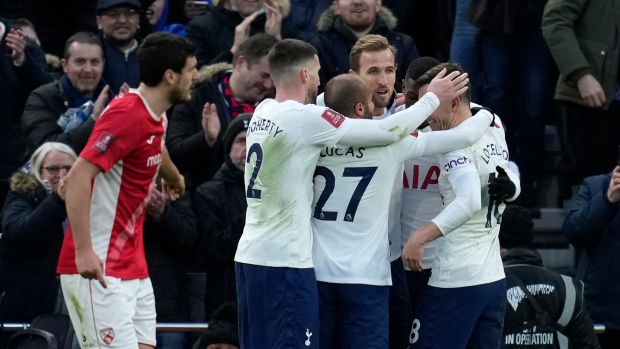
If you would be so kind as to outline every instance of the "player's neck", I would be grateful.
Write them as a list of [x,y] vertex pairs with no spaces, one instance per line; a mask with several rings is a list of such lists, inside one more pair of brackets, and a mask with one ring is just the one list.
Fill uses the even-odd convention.
[[276,95],[275,100],[281,103],[289,100],[293,100],[306,105],[306,92],[304,86],[300,84],[292,83],[288,83],[286,84],[276,85]]
[[151,87],[144,85],[146,84],[141,83],[138,90],[148,105],[156,115],[161,115],[172,106],[168,99],[167,92],[161,88],[155,87]]
[[470,110],[468,106],[466,107],[465,108],[463,104],[457,111],[451,120],[449,128],[454,128],[458,126],[458,125],[472,116],[471,110]]

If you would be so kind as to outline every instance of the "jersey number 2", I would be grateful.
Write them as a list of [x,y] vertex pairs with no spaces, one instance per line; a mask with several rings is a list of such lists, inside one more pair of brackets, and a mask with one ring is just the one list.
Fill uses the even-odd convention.
[[[353,222],[355,217],[356,212],[362,197],[378,167],[348,167],[344,169],[343,177],[361,177],[361,178],[350,200],[345,213],[344,221],[349,222]],[[318,200],[315,207],[313,217],[320,220],[332,221],[336,221],[338,212],[323,211],[323,208],[330,196],[333,192],[335,187],[335,177],[332,171],[325,167],[321,166],[317,166],[315,170],[314,177],[321,176],[325,179],[325,187]]]
[[263,151],[259,143],[254,143],[250,148],[247,155],[246,163],[249,163],[251,158],[252,154],[256,154],[256,162],[248,185],[246,194],[247,198],[251,198],[260,199],[261,197],[261,190],[253,188],[254,184],[262,163],[263,155]]

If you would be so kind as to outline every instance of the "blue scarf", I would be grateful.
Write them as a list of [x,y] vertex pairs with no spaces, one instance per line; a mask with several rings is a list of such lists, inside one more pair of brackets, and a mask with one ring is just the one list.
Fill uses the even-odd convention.
[[[97,91],[92,98],[88,98],[82,97],[79,93],[73,86],[71,82],[68,78],[66,74],[61,77],[61,81],[63,88],[65,92],[69,97],[70,101],[69,108],[76,108],[81,106],[89,101],[95,102],[97,95],[98,97]],[[99,85],[96,90],[100,92]]]

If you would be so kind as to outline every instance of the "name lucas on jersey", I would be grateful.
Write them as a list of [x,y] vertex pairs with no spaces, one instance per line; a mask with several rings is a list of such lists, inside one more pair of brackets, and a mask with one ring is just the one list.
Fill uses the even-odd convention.
[[363,158],[365,149],[364,147],[356,148],[351,147],[344,149],[345,148],[327,147],[322,150],[320,155],[321,157],[332,156],[350,156],[359,159]]

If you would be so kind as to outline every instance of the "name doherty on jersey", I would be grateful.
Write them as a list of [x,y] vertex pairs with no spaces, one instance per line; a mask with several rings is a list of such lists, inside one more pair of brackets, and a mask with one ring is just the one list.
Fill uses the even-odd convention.
[[257,121],[253,119],[248,128],[248,133],[259,131],[265,131],[273,135],[274,138],[280,133],[284,131],[278,127],[273,121],[260,118],[259,117]]

